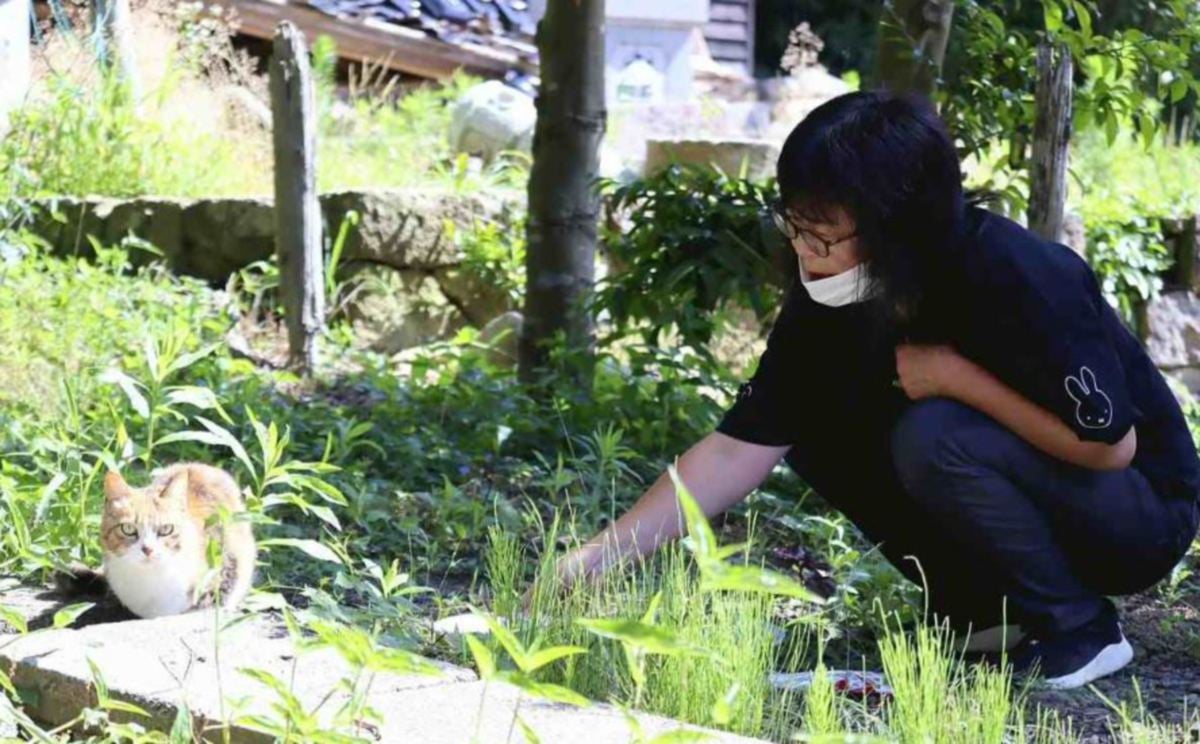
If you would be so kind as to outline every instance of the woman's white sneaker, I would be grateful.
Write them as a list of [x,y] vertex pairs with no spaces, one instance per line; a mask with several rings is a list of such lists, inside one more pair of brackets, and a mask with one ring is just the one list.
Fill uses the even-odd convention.
[[1129,664],[1133,657],[1132,648],[1122,633],[1115,608],[1106,601],[1104,610],[1095,618],[1079,628],[1043,639],[1032,639],[1014,654],[1013,665],[1016,673],[1036,674],[1046,686],[1052,689],[1074,689],[1115,672]]

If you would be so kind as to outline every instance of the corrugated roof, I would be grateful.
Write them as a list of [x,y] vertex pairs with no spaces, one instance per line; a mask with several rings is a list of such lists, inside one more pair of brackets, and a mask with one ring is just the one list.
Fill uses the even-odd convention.
[[420,29],[438,37],[464,34],[507,35],[528,39],[532,38],[535,28],[527,12],[527,4],[521,0],[306,0],[306,4],[330,15],[341,17],[375,18],[386,22]]
[[271,38],[278,23],[285,20],[295,23],[311,41],[321,34],[332,37],[342,57],[359,61],[385,64],[390,68],[418,76],[443,79],[460,70],[488,77],[505,77],[514,71],[533,73],[537,67],[537,50],[533,39],[534,25],[522,0],[214,0],[236,9],[239,32],[265,39]]

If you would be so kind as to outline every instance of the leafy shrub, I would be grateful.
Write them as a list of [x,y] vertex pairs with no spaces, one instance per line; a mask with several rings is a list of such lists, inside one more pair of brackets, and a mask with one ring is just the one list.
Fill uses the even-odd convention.
[[1087,231],[1087,257],[1101,283],[1101,288],[1107,300],[1118,309],[1130,328],[1136,328],[1137,307],[1155,297],[1163,286],[1162,274],[1173,264],[1173,258],[1163,241],[1162,228],[1159,219],[1139,216],[1123,223],[1113,222],[1088,225]]
[[1173,258],[1164,242],[1160,219],[1200,213],[1200,190],[1191,175],[1200,164],[1200,144],[1168,145],[1157,139],[1147,145],[1123,133],[1110,144],[1099,130],[1092,128],[1077,134],[1072,154],[1071,200],[1083,219],[1087,233],[1088,259],[1100,279],[1106,296],[1132,325],[1136,306],[1156,296],[1162,285],[1162,274],[1171,267]]
[[1152,21],[1122,28],[1108,27],[1089,4],[1075,0],[1048,0],[1041,4],[1042,23],[1030,26],[1028,17],[1020,20],[1021,2],[983,3],[970,0],[956,13],[947,58],[945,76],[937,96],[948,123],[960,141],[960,152],[964,156],[1003,151],[1000,170],[1026,171],[1035,113],[1032,99],[1036,84],[1036,47],[1043,38],[1068,47],[1083,83],[1074,87],[1075,130],[1096,127],[1113,143],[1120,131],[1134,131],[1146,142],[1161,130],[1160,114],[1164,104],[1176,103],[1200,88],[1192,68],[1198,35],[1195,8],[1183,0],[1168,0],[1152,12]]
[[721,319],[715,312],[732,303],[752,310],[761,321],[772,314],[787,278],[773,253],[769,223],[764,223],[763,211],[774,190],[772,184],[731,177],[713,168],[671,166],[658,174],[623,185],[607,182],[611,212],[624,216],[629,226],[611,224],[604,234],[605,252],[613,267],[608,277],[598,286],[596,304],[610,315],[619,335],[635,324],[649,324],[644,334],[647,343],[656,343],[663,330],[674,325],[684,342],[704,351]]
[[488,292],[499,296],[511,307],[520,307],[523,301],[525,288],[525,261],[526,253],[524,220],[513,220],[512,224],[500,224],[493,222],[477,222],[470,229],[458,230],[449,225],[448,230],[450,237],[458,242],[462,249],[464,258],[464,271],[475,281],[482,283]]

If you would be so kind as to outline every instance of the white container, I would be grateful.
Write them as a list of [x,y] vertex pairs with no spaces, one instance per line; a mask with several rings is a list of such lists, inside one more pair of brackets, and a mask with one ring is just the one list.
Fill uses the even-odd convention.
[[8,112],[21,104],[24,100],[29,88],[31,71],[30,58],[30,9],[29,0],[0,0],[0,126],[4,125]]

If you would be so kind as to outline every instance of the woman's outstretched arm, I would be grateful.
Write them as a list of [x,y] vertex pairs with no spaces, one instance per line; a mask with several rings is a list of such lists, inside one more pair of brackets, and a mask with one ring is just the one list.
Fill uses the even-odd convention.
[[[620,560],[647,555],[681,534],[683,524],[673,482],[665,471],[633,506],[612,524],[558,562],[558,575],[568,584],[581,576],[598,575]],[[692,446],[677,462],[678,474],[707,516],[716,515],[743,499],[767,477],[789,448],[748,443],[714,431]]]

